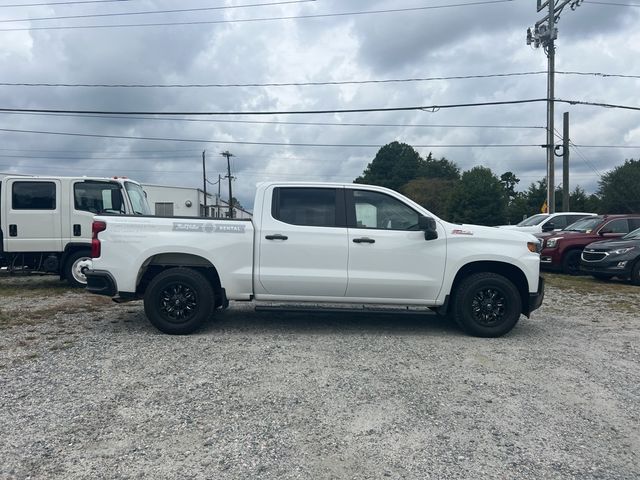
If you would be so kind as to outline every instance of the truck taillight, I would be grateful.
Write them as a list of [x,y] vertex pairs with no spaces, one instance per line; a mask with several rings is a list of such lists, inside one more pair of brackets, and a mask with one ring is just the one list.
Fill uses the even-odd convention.
[[100,241],[98,238],[98,233],[104,231],[107,227],[106,222],[100,221],[94,221],[92,225],[92,231],[91,254],[91,258],[96,258],[100,257],[101,251],[101,246]]

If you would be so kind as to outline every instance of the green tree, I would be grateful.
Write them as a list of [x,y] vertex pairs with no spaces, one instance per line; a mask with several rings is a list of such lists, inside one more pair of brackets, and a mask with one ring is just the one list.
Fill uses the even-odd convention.
[[355,183],[363,183],[383,186],[389,188],[399,191],[403,185],[416,178],[418,172],[425,162],[415,150],[410,145],[395,141],[380,148],[372,162],[368,164],[362,175],[354,180]]
[[517,193],[515,189],[517,185],[520,181],[513,172],[508,171],[504,173],[500,176],[500,182],[503,186],[505,193],[510,201],[516,197]]
[[450,214],[449,210],[452,195],[458,180],[443,178],[428,178],[422,177],[410,181],[401,188],[402,193],[441,218],[446,219],[450,218]]
[[478,166],[463,173],[460,181],[452,194],[450,214],[453,221],[464,223],[471,223],[489,225],[497,225],[505,223],[506,219],[507,198],[502,184],[489,168]]
[[430,152],[426,159],[422,162],[417,174],[418,177],[433,178],[438,178],[452,180],[460,180],[460,169],[455,163],[443,157],[438,160],[432,158],[432,154]]
[[602,176],[599,185],[598,193],[602,203],[601,207],[604,212],[609,213],[636,213],[640,212],[640,160],[635,160],[631,159],[625,161],[623,165],[618,166],[611,171]]

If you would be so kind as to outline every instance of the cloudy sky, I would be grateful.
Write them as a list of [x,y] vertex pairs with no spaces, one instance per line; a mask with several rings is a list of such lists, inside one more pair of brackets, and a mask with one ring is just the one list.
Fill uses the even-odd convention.
[[[328,0],[279,2],[272,0],[157,0],[79,1],[13,0],[0,3],[0,108],[131,112],[250,112],[371,109],[545,98],[546,74],[531,74],[488,78],[361,83],[370,80],[399,80],[546,71],[545,52],[525,45],[526,29],[541,18],[534,0],[483,2],[468,0]],[[414,146],[423,155],[445,156],[465,170],[477,165],[489,166],[497,175],[512,170],[521,180],[521,189],[545,176],[545,103],[417,111],[289,115],[133,116],[83,116],[0,113],[0,172],[66,175],[127,176],[147,183],[202,187],[201,152],[206,149],[208,178],[213,182],[226,173],[225,149],[233,153],[234,194],[250,209],[256,182],[267,180],[353,181],[373,158],[379,147],[396,139]],[[607,4],[584,1],[574,12],[567,6],[559,20],[556,62],[557,71],[639,76],[640,72],[640,4],[630,0],[612,0]],[[630,158],[640,158],[640,111],[556,104],[556,129],[562,131],[562,112],[571,112],[571,140],[578,146],[571,151],[572,187],[578,184],[592,193],[601,174]],[[640,107],[640,78],[558,74],[555,98]],[[335,85],[264,86],[269,83],[320,83],[339,82]],[[78,85],[147,85],[135,88],[82,86]],[[108,138],[52,134],[43,132],[102,135]],[[18,86],[22,84],[68,84],[77,86]],[[561,161],[557,162],[556,178],[561,180]],[[156,12],[132,15],[113,15],[134,12]]]

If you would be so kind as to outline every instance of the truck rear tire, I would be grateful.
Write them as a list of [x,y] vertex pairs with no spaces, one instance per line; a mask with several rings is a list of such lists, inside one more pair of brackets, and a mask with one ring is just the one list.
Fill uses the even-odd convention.
[[77,288],[85,288],[87,283],[86,277],[79,266],[81,261],[91,260],[91,255],[89,250],[80,250],[69,255],[65,260],[63,276],[72,287]]
[[215,303],[214,290],[209,281],[200,273],[194,269],[180,267],[166,270],[155,276],[145,291],[144,300],[144,307],[146,315],[152,324],[161,331],[168,334],[178,335],[189,334],[200,328],[205,321],[211,317],[214,311]]
[[468,334],[480,337],[499,337],[509,332],[519,320],[522,309],[522,302],[519,291],[511,281],[500,275],[492,273],[475,273],[462,280],[455,293],[452,311],[453,317],[457,324]]

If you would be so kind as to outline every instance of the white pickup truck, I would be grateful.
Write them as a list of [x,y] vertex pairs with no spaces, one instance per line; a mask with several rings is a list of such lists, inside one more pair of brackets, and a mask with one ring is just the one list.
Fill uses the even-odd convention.
[[527,316],[543,302],[544,285],[539,273],[538,241],[532,235],[478,226],[452,224],[439,219],[419,205],[394,191],[380,187],[355,184],[261,183],[256,190],[253,220],[239,220],[111,216],[96,216],[93,226],[93,266],[86,273],[89,292],[111,296],[118,302],[144,298],[145,312],[152,324],[165,333],[184,334],[195,331],[219,308],[227,308],[229,300],[244,301],[311,302],[315,304],[375,304],[429,307],[442,314],[448,314],[469,334],[487,337],[501,336],[513,328],[522,314]]

